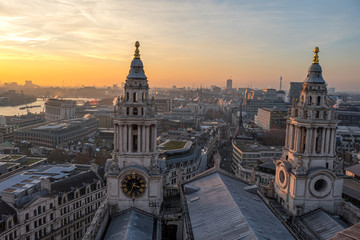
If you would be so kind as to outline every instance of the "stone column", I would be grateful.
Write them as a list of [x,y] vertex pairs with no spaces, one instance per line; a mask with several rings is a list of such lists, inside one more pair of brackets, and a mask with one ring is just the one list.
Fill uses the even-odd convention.
[[306,128],[306,133],[305,148],[305,154],[309,154],[309,152],[311,144],[310,142],[311,140],[312,129],[310,128]]
[[296,150],[298,152],[300,152],[301,135],[301,126],[298,125],[297,128],[297,135]]
[[329,153],[332,157],[334,154],[334,149],[335,151],[334,147],[335,148],[334,144],[335,138],[335,130],[332,128],[331,127],[330,134],[330,149]]
[[153,137],[154,133],[153,129],[153,125],[150,125],[149,128],[149,133],[150,131],[149,138],[149,142],[150,152],[153,152]]
[[289,134],[290,132],[289,143],[289,149],[293,149],[293,139],[294,141],[293,130],[294,126],[291,124],[290,123],[290,127]]
[[151,127],[147,126],[146,127],[146,152],[148,153],[150,150],[149,146],[150,144],[149,140],[150,136],[149,128]]
[[115,153],[116,152],[119,150],[118,147],[118,126],[116,123],[114,126],[114,138],[113,140]]
[[313,131],[314,131],[313,144],[312,152],[315,156],[316,152],[316,145],[317,131],[317,127],[315,127]]
[[289,134],[290,124],[287,123],[286,126],[286,132],[285,147],[287,149],[289,149]]
[[145,127],[146,129],[145,125],[142,125],[142,152],[145,153],[146,151],[146,134]]
[[301,130],[301,144],[300,149],[302,154],[303,153],[305,152],[305,148],[306,134],[306,127],[302,127]]
[[330,137],[330,128],[326,128],[326,135],[325,139],[326,137],[325,146],[325,154],[328,155],[329,155],[329,151],[330,141],[331,140]]
[[115,132],[119,132],[118,138],[117,136],[118,141],[117,146],[118,144],[118,149],[119,153],[123,153],[123,144],[121,140],[121,139],[123,136],[123,130],[122,126],[117,125],[118,127],[118,131]]
[[128,125],[128,152],[132,152],[132,125]]
[[127,153],[128,151],[127,145],[128,147],[127,140],[128,142],[127,135],[127,125],[125,124],[121,127],[123,127],[123,142],[122,142],[124,153]]
[[324,154],[325,152],[325,145],[326,141],[325,136],[325,128],[322,128],[322,132],[321,147],[321,154]]
[[137,153],[138,153],[142,152],[140,151],[141,145],[141,136],[140,132],[141,134],[141,129],[140,125],[137,125]]
[[156,152],[157,140],[157,129],[156,125],[153,125],[153,151]]

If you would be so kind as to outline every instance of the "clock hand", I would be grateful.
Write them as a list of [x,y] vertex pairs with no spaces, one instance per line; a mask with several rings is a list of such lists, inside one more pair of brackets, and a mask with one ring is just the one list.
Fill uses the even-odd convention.
[[132,192],[133,189],[135,185],[135,184],[134,182],[131,188],[130,192]]

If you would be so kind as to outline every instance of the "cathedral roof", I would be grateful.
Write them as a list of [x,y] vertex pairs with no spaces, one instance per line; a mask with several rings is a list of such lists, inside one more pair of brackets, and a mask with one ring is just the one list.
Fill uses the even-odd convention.
[[131,210],[123,213],[111,219],[105,235],[104,240],[110,239],[113,240],[120,240],[135,239],[150,240],[157,239],[153,237],[157,235],[158,229],[156,224],[157,220],[152,216],[143,212],[141,212],[135,209]]
[[319,48],[317,47],[315,47],[314,52],[315,53],[314,56],[313,62],[310,66],[308,70],[308,73],[306,78],[304,81],[304,82],[309,83],[325,83],[325,81],[322,76],[322,69],[320,65],[319,64],[319,60],[318,56]]
[[203,239],[209,240],[214,239],[294,239],[289,232],[259,197],[257,194],[246,190],[249,185],[234,177],[229,176],[221,172],[216,171],[196,177],[184,184],[184,193],[186,208],[186,213],[189,217],[194,240]]
[[306,232],[308,236],[311,236],[311,239],[315,239],[317,236],[320,239],[328,239],[340,232],[348,227],[339,217],[335,215],[331,215],[320,209],[314,211],[301,216],[300,219],[300,225],[302,229]]

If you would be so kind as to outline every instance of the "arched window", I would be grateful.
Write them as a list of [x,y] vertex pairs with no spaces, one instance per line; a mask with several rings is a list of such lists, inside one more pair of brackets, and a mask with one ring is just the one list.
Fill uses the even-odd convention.
[[34,216],[37,216],[37,211],[36,208],[33,212]]
[[133,115],[138,115],[138,111],[137,107],[134,107],[133,110]]
[[129,93],[128,91],[126,97],[127,95],[127,102],[129,99]]
[[136,102],[138,101],[138,97],[137,92],[134,92],[133,95],[133,101]]
[[320,106],[321,102],[321,96],[318,96],[317,101],[317,105]]
[[315,119],[316,117],[318,120],[319,116],[319,111],[316,111]]
[[142,117],[144,114],[144,110],[145,109],[141,108],[141,113]]
[[146,98],[146,96],[144,92],[142,95],[142,100],[144,101]]
[[312,96],[309,96],[309,99],[308,104],[311,105],[312,103]]
[[38,206],[38,213],[41,214],[41,206]]
[[305,110],[303,114],[304,114],[304,119],[307,119],[308,117],[308,112]]
[[25,220],[28,220],[29,218],[29,213],[26,213],[25,216]]
[[127,107],[126,110],[126,115],[129,115],[129,107]]

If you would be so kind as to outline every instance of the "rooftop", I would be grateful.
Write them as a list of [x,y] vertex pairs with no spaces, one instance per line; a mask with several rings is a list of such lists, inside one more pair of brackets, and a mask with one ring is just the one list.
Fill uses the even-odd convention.
[[234,139],[233,141],[236,147],[243,152],[256,152],[269,151],[273,152],[276,151],[280,151],[282,150],[282,146],[265,146],[258,143],[252,140],[240,139]]
[[163,150],[169,150],[182,149],[185,145],[188,142],[186,141],[170,141],[166,142],[163,146]]
[[76,169],[76,165],[48,165],[46,166],[42,166],[19,173],[5,180],[0,182],[0,197],[4,190],[10,189],[14,192],[20,193],[29,189],[40,183],[41,178],[47,178],[60,179],[66,176],[68,176]]
[[183,186],[184,190],[185,200],[187,207],[186,211],[190,220],[194,239],[204,239],[209,240],[214,239],[294,239],[285,227],[275,216],[258,196],[258,195],[245,189],[250,186],[235,177],[228,176],[220,172],[210,172],[194,178]]
[[302,229],[306,232],[308,236],[314,236],[311,238],[324,239],[328,239],[333,236],[337,233],[348,227],[344,222],[342,222],[338,216],[331,215],[319,209],[301,216],[300,223]]
[[109,224],[105,235],[104,240],[127,240],[132,239],[151,240],[155,239],[154,234],[156,237],[157,230],[155,227],[156,219],[152,216],[139,211],[135,209],[128,211],[117,216],[112,218]]
[[355,175],[360,176],[360,164],[355,164],[355,165],[345,168],[345,170],[350,172],[354,174]]

